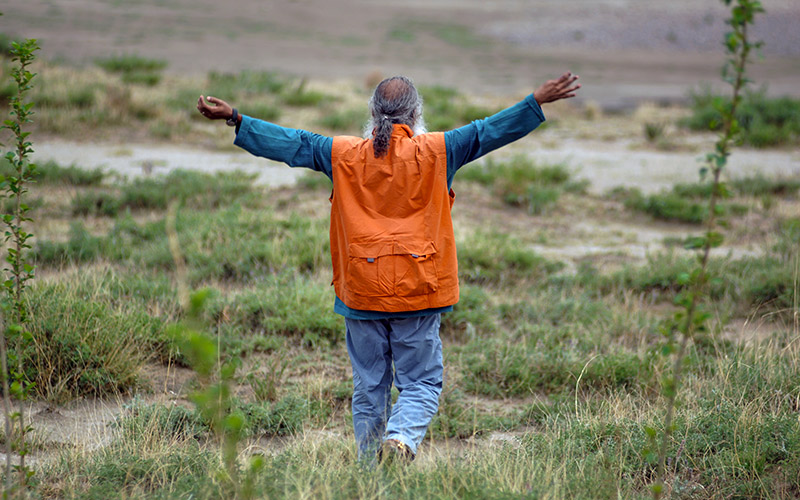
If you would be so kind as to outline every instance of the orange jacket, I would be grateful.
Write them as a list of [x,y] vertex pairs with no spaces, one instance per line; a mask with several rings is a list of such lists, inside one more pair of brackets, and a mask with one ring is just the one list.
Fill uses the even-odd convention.
[[414,137],[410,128],[404,125],[394,125],[388,153],[383,158],[375,158],[371,141],[353,137],[334,137],[331,154],[334,191],[331,197],[330,239],[333,268],[333,283],[337,296],[351,309],[391,312],[413,311],[454,305],[458,300],[458,283],[456,249],[451,216],[455,193],[447,188],[445,139],[443,133],[430,133]]

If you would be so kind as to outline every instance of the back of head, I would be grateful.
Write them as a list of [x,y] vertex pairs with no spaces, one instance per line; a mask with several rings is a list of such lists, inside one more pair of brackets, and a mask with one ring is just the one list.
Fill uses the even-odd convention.
[[422,101],[412,81],[404,76],[395,76],[384,80],[377,86],[369,103],[371,117],[366,132],[373,134],[373,145],[376,158],[387,155],[389,144],[394,124],[404,124],[414,128],[421,119],[422,111]]

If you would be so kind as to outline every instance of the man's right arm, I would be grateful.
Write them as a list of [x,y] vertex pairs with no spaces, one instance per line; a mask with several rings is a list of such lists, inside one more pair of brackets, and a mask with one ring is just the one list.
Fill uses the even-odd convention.
[[332,166],[331,162],[332,138],[309,132],[304,130],[282,127],[278,125],[246,116],[242,116],[241,124],[237,128],[237,132],[234,144],[244,149],[254,155],[285,163],[291,167],[305,167],[321,172],[332,179]]
[[581,85],[576,83],[579,77],[567,71],[559,78],[546,81],[522,101],[513,106],[482,120],[477,120],[468,125],[445,133],[445,140],[447,151],[447,178],[450,185],[457,170],[462,166],[494,150],[525,136],[545,120],[545,118],[540,105],[574,97]]
[[286,163],[291,167],[303,167],[322,172],[332,179],[331,153],[332,149],[332,138],[301,130],[282,127],[272,123],[241,115],[228,103],[216,97],[201,95],[197,102],[197,109],[205,117],[211,120],[236,120],[236,137],[234,143],[254,155]]

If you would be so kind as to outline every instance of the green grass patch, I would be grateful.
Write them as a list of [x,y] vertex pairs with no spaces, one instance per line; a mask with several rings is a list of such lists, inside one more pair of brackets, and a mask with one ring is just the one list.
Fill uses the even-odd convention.
[[800,179],[790,178],[769,178],[759,174],[753,176],[749,176],[733,180],[730,183],[735,190],[742,195],[749,196],[761,196],[772,195],[786,197],[792,196],[796,197],[800,188]]
[[527,156],[519,155],[506,162],[497,162],[489,157],[481,164],[468,167],[459,173],[459,179],[478,183],[488,187],[508,205],[525,208],[532,214],[542,214],[555,205],[563,192],[584,193],[587,183],[571,181],[571,175],[564,164],[538,166]]
[[253,185],[256,175],[239,172],[221,172],[214,174],[182,170],[175,170],[164,176],[149,178],[138,178],[119,185],[116,194],[108,191],[78,192],[72,202],[72,212],[77,215],[91,215],[115,216],[122,210],[165,210],[170,202],[177,202],[193,208],[215,208],[228,205],[234,202],[258,204],[258,189]]
[[359,135],[362,128],[366,122],[368,117],[365,108],[348,109],[338,110],[324,114],[318,122],[320,125],[334,132],[345,132],[354,135]]
[[[742,136],[745,143],[758,148],[797,144],[800,139],[800,100],[788,97],[772,98],[766,96],[765,91],[746,93],[741,104],[737,110],[736,118],[742,130]],[[730,106],[730,98],[716,95],[709,92],[705,92],[692,95],[693,115],[684,121],[684,125],[694,130],[718,130],[722,127],[720,110]]]
[[225,296],[219,296],[212,300],[206,312],[207,318],[218,329],[225,332],[225,343],[229,345],[227,350],[235,350],[243,344],[252,351],[259,339],[269,340],[273,336],[284,336],[298,338],[308,345],[335,344],[343,338],[344,324],[342,317],[333,312],[334,293],[320,282],[301,275],[287,273],[261,277],[254,288]]
[[[36,164],[35,181],[40,184],[53,185],[94,186],[101,184],[108,175],[100,168],[88,169],[75,165],[63,166],[52,160]],[[0,176],[5,177],[16,176],[16,172],[6,158],[4,157],[0,159]]]
[[156,86],[161,80],[161,72],[167,67],[167,62],[163,60],[151,59],[132,54],[128,54],[99,59],[95,61],[96,65],[108,72],[120,74],[123,83],[137,85]]
[[[695,184],[677,184],[669,191],[648,195],[642,193],[636,188],[617,188],[611,192],[611,196],[622,201],[627,209],[644,213],[656,219],[673,222],[680,222],[692,224],[701,224],[708,218],[711,183],[697,183]],[[722,184],[721,193],[723,200],[716,205],[716,215],[720,217],[735,216],[742,216],[749,212],[750,208],[746,205],[732,201],[724,201],[725,198],[730,198],[731,194],[728,190],[727,185]]]
[[562,263],[549,261],[535,252],[527,248],[518,240],[512,236],[501,233],[476,232],[469,237],[460,241],[458,247],[459,274],[467,283],[484,284],[491,283],[495,284],[522,279],[536,279],[544,277],[559,270],[563,267]]
[[225,99],[225,96],[242,95],[242,94],[254,96],[261,95],[277,95],[284,91],[290,83],[291,79],[276,72],[268,71],[257,71],[245,70],[237,74],[213,72],[209,73],[207,78],[208,84],[208,94]]
[[[182,209],[177,218],[178,239],[189,269],[192,282],[221,281],[255,282],[265,275],[282,272],[289,268],[308,273],[327,268],[330,264],[326,222],[295,216],[279,220],[267,210],[248,211],[236,204],[224,210],[212,211]],[[117,219],[113,228],[105,235],[93,235],[79,222],[73,223],[68,241],[38,240],[34,249],[34,261],[41,266],[59,266],[66,262],[80,263],[102,259],[152,271],[172,270],[175,266],[169,249],[164,219],[140,224],[128,216]]]

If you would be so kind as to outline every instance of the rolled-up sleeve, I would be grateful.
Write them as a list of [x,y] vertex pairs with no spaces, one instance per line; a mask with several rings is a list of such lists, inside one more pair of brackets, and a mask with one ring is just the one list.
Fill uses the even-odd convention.
[[234,144],[249,152],[253,155],[285,163],[291,167],[302,167],[321,172],[332,179],[332,166],[331,162],[332,138],[299,129],[286,128],[266,121],[244,116],[237,132]]
[[540,106],[536,101],[532,93],[522,101],[491,116],[445,133],[445,140],[447,152],[448,174],[448,181],[452,182],[452,178],[460,167],[492,151],[517,140],[525,136],[545,121],[545,117]]

